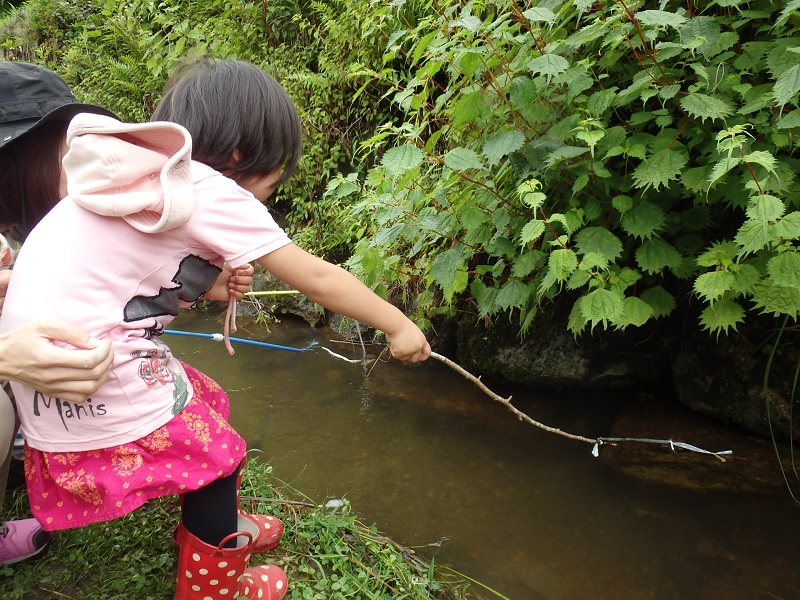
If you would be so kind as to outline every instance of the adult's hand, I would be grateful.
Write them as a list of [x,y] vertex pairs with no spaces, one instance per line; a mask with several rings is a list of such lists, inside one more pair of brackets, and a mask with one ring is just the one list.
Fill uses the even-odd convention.
[[[17,381],[48,395],[75,402],[84,400],[92,395],[108,377],[108,371],[113,359],[110,340],[102,341],[90,338],[87,333],[79,329],[50,321],[40,321],[23,325],[0,336],[0,379]],[[54,345],[54,341],[64,342],[74,347],[69,349]]]

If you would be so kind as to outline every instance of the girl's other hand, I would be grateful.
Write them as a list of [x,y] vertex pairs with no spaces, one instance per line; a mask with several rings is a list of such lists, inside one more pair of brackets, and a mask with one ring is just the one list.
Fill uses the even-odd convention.
[[204,298],[213,300],[228,301],[231,297],[237,300],[243,299],[246,292],[250,291],[253,283],[254,268],[250,263],[235,270],[225,262],[223,269],[214,285],[204,294]]

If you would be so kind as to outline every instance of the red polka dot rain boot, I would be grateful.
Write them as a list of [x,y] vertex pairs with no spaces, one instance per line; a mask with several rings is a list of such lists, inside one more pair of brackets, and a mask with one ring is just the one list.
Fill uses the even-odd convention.
[[[174,600],[226,600],[246,597],[252,600],[281,600],[287,592],[287,578],[283,570],[273,564],[247,568],[247,563],[259,536],[259,529],[250,520],[239,518],[239,525],[242,530],[225,537],[218,546],[207,545],[187,530],[181,522],[175,532],[175,540],[179,547],[177,585]],[[237,548],[225,548],[225,543],[234,538],[241,540]]]
[[[259,530],[259,535],[258,540],[254,543],[253,554],[257,554],[269,551],[277,547],[283,535],[284,527],[281,521],[277,518],[273,516],[247,513],[239,506],[238,513],[240,517],[247,518],[257,526]],[[237,490],[241,490],[243,475],[244,462],[240,465],[237,483]],[[237,503],[239,501],[237,491]]]
[[259,529],[259,537],[253,542],[252,553],[257,554],[269,551],[278,546],[283,534],[284,527],[281,521],[274,516],[257,514],[249,514],[239,509],[239,516],[249,520]]

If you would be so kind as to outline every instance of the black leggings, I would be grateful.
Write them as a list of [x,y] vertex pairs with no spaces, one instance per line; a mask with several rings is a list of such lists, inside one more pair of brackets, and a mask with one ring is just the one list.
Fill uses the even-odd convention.
[[[238,501],[237,497],[239,468],[232,475],[216,480],[197,490],[183,494],[182,511],[182,522],[189,532],[207,544],[217,546],[226,536],[238,531]],[[226,543],[226,547],[235,547],[237,540],[233,539]]]

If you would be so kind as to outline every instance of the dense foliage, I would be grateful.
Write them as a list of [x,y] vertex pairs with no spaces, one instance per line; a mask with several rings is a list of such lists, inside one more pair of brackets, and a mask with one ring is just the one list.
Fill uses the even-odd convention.
[[404,55],[408,71],[396,80],[395,103],[407,114],[404,123],[385,125],[369,144],[387,149],[380,164],[363,178],[343,177],[330,183],[329,195],[358,194],[357,215],[370,215],[375,230],[360,243],[350,265],[374,284],[387,280],[419,287],[419,313],[428,317],[469,299],[482,317],[516,313],[523,333],[551,301],[569,308],[568,327],[576,333],[588,328],[637,326],[672,313],[681,302],[703,301],[702,327],[716,333],[737,327],[748,311],[797,317],[800,301],[798,149],[800,70],[799,2],[725,0],[713,3],[552,1],[536,3],[447,1],[437,2],[430,15],[393,36],[385,58]]
[[299,243],[336,259],[350,255],[349,267],[380,292],[401,292],[414,302],[418,323],[466,309],[488,320],[512,315],[523,334],[536,318],[559,310],[571,331],[639,326],[691,303],[703,303],[700,326],[717,334],[735,329],[749,311],[796,319],[800,303],[798,148],[800,72],[800,1],[641,2],[453,0],[231,2],[125,1],[90,2],[30,0],[23,12],[28,25],[23,37],[17,28],[3,45],[9,56],[33,47],[34,58],[54,65],[85,96],[116,109],[125,118],[147,118],[171,66],[188,53],[251,59],[277,75],[297,101],[308,132],[305,160],[298,178],[276,200],[279,211],[291,197],[290,220]]

